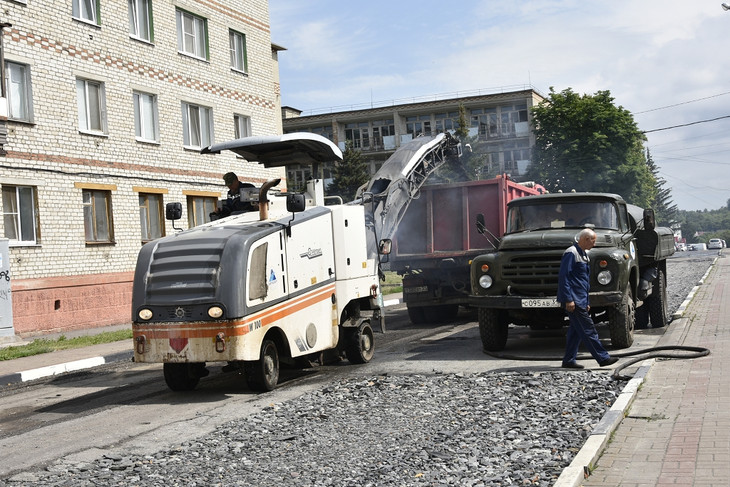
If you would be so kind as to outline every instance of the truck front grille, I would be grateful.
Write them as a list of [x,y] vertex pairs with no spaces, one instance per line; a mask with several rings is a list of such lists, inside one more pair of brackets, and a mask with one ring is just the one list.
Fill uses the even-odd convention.
[[516,257],[511,259],[503,266],[502,273],[503,279],[510,284],[512,292],[523,294],[537,294],[546,293],[553,294],[557,288],[560,265],[562,254],[557,255],[527,256]]

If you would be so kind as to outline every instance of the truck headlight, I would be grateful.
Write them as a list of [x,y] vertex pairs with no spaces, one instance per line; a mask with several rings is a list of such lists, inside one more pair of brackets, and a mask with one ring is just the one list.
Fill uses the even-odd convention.
[[606,285],[610,283],[612,279],[612,275],[610,271],[606,270],[602,270],[604,271],[599,272],[597,276],[597,281],[602,285]]
[[478,282],[481,287],[485,289],[487,289],[491,287],[493,283],[493,279],[488,275],[483,275],[479,278]]

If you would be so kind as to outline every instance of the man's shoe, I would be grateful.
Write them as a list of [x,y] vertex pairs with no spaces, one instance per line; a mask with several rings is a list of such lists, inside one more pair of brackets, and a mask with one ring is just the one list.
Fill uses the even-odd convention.
[[612,357],[609,358],[603,361],[599,362],[599,366],[602,367],[610,366],[611,365],[615,364],[618,360],[618,358]]
[[567,363],[562,363],[561,367],[563,368],[574,369],[584,369],[584,366],[575,362],[571,362]]

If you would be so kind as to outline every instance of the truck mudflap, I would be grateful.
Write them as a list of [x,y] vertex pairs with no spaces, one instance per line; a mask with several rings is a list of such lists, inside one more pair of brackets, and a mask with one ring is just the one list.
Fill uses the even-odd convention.
[[[470,295],[467,301],[470,306],[481,308],[508,309],[556,308],[561,307],[554,296],[539,297],[514,295],[510,296],[482,296]],[[623,295],[620,291],[612,291],[608,292],[593,292],[589,294],[589,300],[591,307],[602,307],[613,306],[621,303]]]

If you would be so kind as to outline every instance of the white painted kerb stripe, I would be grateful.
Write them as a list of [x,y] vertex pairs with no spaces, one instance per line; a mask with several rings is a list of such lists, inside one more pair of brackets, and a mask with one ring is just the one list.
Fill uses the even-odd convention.
[[93,367],[105,364],[105,357],[94,357],[91,358],[75,361],[62,364],[38,368],[20,372],[22,382],[49,376]]

